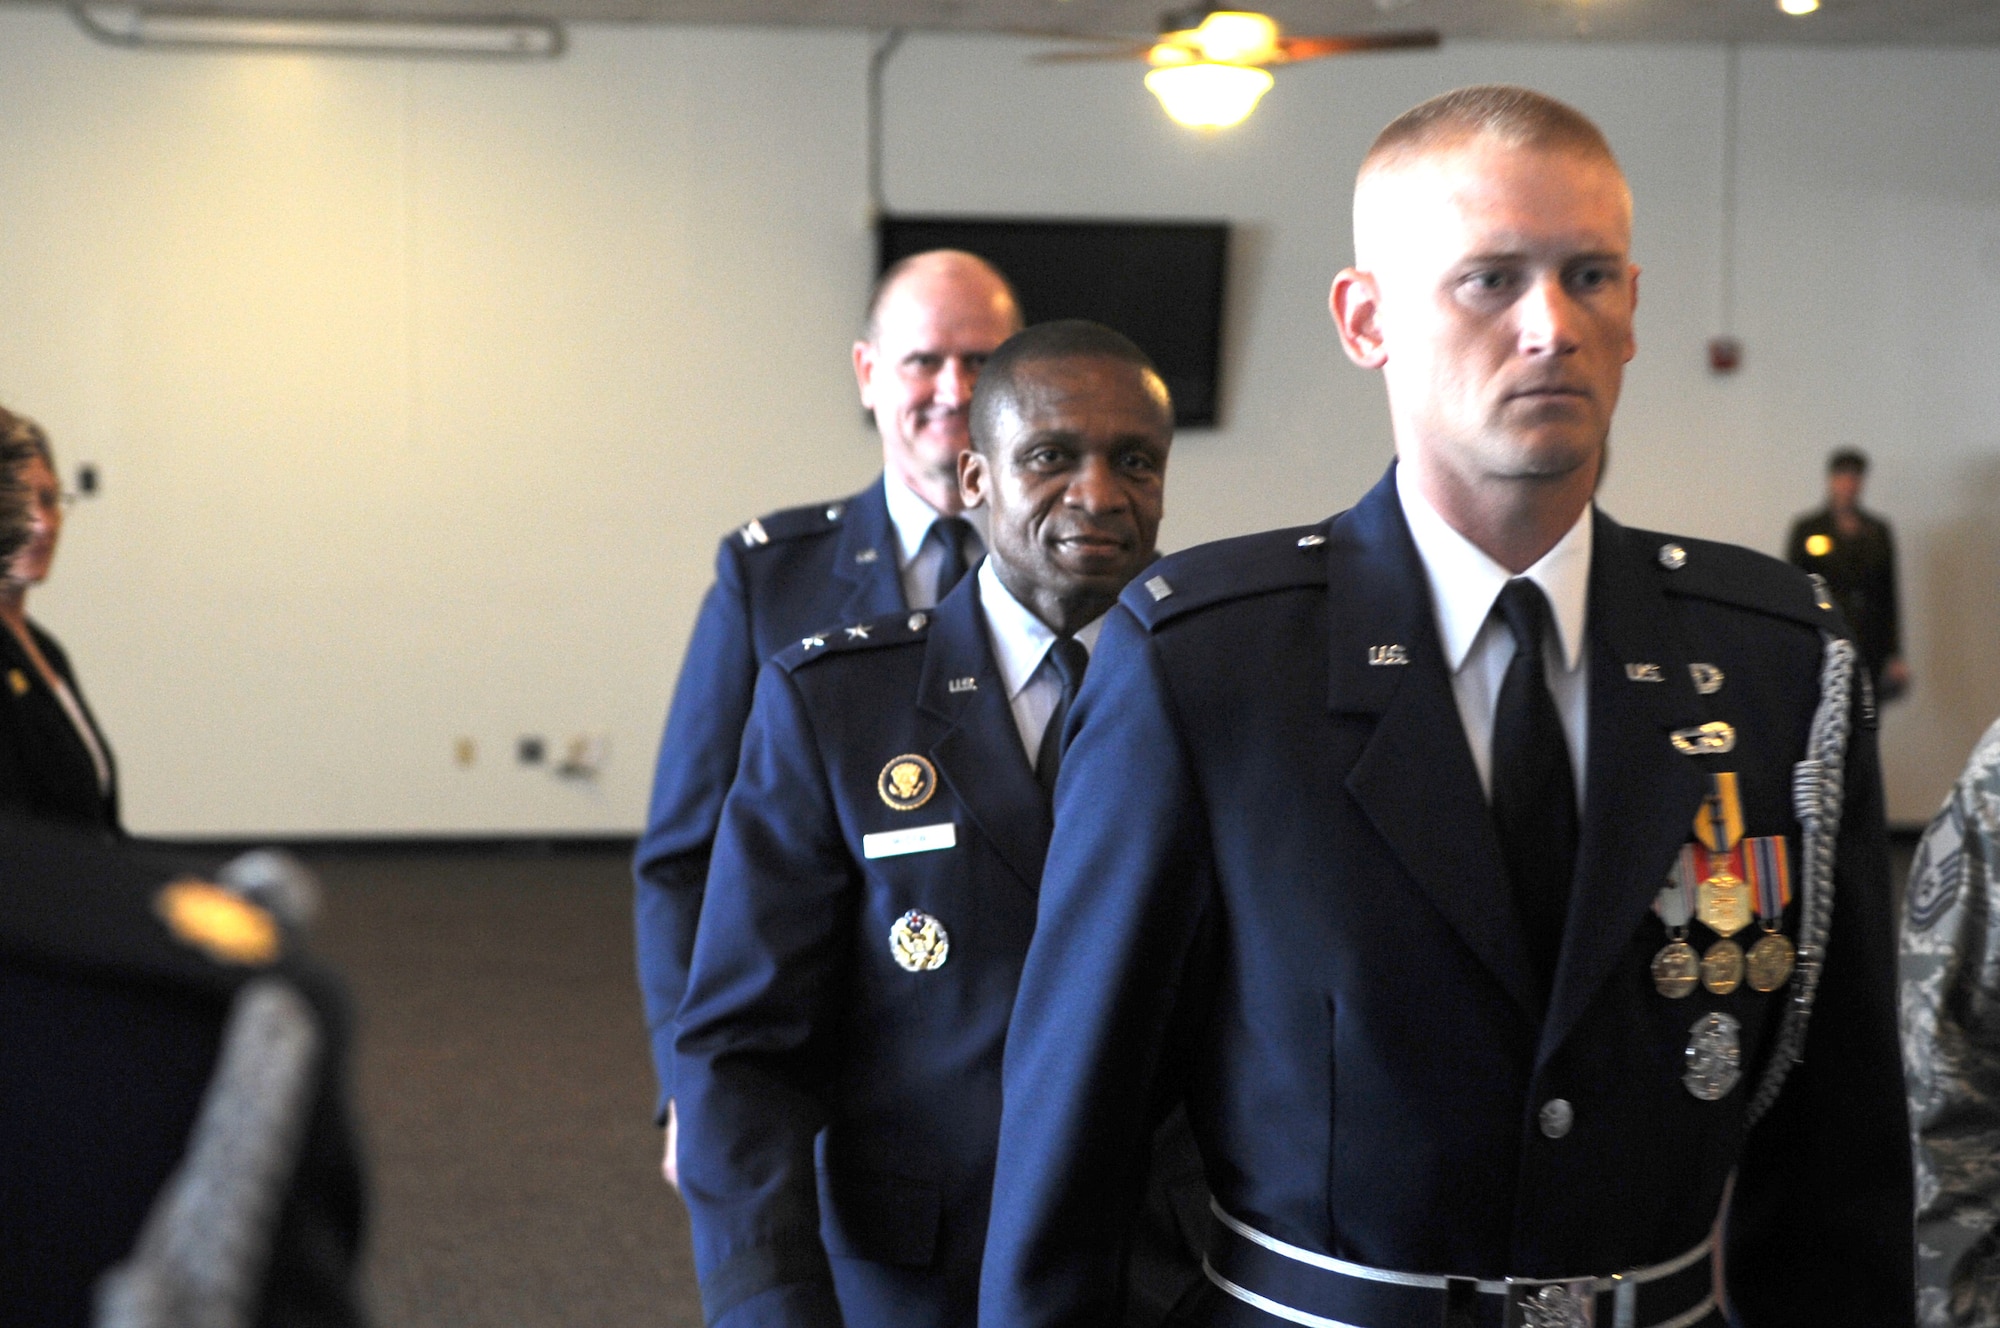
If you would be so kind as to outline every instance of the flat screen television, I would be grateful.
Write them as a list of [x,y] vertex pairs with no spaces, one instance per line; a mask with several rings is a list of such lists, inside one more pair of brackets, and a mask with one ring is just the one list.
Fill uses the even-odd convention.
[[1229,226],[1222,222],[1106,221],[928,216],[883,216],[878,223],[878,274],[903,256],[935,248],[963,249],[988,259],[1012,281],[1030,323],[1062,318],[1087,318],[1109,325],[1131,338],[1154,360],[1174,400],[1177,426],[1213,427],[1218,421],[1221,344]]

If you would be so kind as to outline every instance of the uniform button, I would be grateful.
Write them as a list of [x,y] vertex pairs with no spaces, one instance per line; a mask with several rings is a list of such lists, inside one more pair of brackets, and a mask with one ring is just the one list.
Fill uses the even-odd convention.
[[1570,1102],[1560,1098],[1552,1098],[1543,1104],[1538,1114],[1539,1126],[1544,1136],[1552,1140],[1563,1139],[1570,1131],[1574,1121],[1574,1111]]

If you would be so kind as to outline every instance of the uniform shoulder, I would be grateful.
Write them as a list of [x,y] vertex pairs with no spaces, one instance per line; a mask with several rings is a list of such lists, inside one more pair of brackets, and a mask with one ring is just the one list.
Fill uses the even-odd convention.
[[1810,627],[1846,634],[1823,580],[1788,563],[1738,545],[1627,528],[1622,532],[1633,555],[1647,560],[1661,578],[1666,594],[1710,601],[1793,621]]
[[804,505],[778,510],[753,519],[725,537],[725,543],[733,543],[746,550],[789,543],[807,537],[831,533],[839,530],[853,498]]
[[849,656],[865,652],[920,645],[926,638],[933,615],[927,610],[902,611],[812,634],[792,643],[773,657],[773,663],[787,673],[794,673],[828,658]]
[[1157,631],[1168,623],[1216,605],[1281,591],[1325,585],[1327,578],[1326,546],[1331,519],[1320,524],[1255,533],[1200,545],[1163,558],[1137,576],[1121,597],[1124,604],[1149,631]]
[[215,882],[149,863],[129,853],[70,832],[9,817],[0,842],[0,951],[45,970],[118,975],[225,993],[258,972],[292,966],[294,937],[270,910]]

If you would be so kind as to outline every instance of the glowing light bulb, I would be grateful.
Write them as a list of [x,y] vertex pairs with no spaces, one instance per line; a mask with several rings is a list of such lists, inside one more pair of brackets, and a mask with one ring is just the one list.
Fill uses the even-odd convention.
[[1820,8],[1820,0],[1776,0],[1778,9],[1791,16],[1801,16],[1813,13]]
[[1180,124],[1194,128],[1219,128],[1232,126],[1246,119],[1275,80],[1269,72],[1260,68],[1205,62],[1155,68],[1145,78],[1146,87],[1158,98],[1169,116]]
[[1219,11],[1209,14],[1194,32],[1193,39],[1205,60],[1222,63],[1257,64],[1269,59],[1276,53],[1278,26],[1270,17],[1258,13]]

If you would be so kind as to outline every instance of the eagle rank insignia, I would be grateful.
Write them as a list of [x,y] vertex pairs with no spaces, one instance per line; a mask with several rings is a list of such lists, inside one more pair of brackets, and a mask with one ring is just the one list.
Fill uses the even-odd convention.
[[890,931],[889,942],[892,956],[900,967],[912,973],[934,971],[945,963],[949,953],[949,935],[939,920],[919,910],[910,910],[897,920]]

